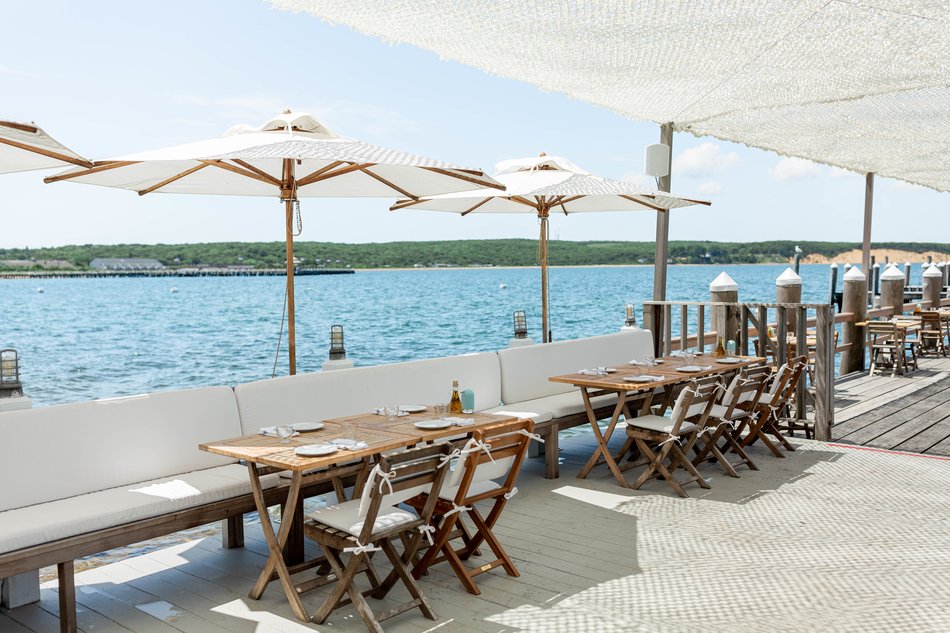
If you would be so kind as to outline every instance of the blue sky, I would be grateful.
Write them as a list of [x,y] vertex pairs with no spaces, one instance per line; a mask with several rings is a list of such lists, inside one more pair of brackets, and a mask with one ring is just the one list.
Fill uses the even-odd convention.
[[[304,15],[281,12],[258,0],[166,0],[160,3],[95,0],[85,2],[36,0],[4,6],[6,29],[0,44],[0,118],[36,122],[74,150],[96,159],[216,136],[235,123],[259,124],[286,106],[309,111],[340,134],[489,171],[500,160],[545,152],[565,156],[591,172],[614,178],[642,179],[644,146],[659,139],[657,125],[624,119],[605,110],[517,82],[494,77],[407,46],[395,47]],[[719,141],[677,134],[674,140],[673,192],[713,199],[713,207],[676,211],[671,222],[671,238],[746,241],[769,239],[860,241],[864,177]],[[75,243],[249,241],[283,239],[282,209],[277,200],[205,196],[152,195],[141,198],[131,192],[67,183],[43,185],[41,172],[0,176],[0,247],[34,247]],[[355,242],[537,236],[536,220],[528,216],[457,216],[420,212],[389,213],[389,199],[313,199],[303,200],[304,240]],[[950,195],[879,178],[875,194],[875,240],[950,241]],[[653,240],[653,213],[579,215],[552,221],[552,237],[571,240],[604,239]]]

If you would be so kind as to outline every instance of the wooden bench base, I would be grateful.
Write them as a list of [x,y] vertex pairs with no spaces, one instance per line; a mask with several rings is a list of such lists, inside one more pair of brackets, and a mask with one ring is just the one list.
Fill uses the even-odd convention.
[[[559,443],[558,432],[562,430],[579,426],[590,425],[586,411],[540,423],[535,426],[535,432],[542,436],[544,440],[545,478],[554,479],[559,478]],[[597,408],[595,412],[598,419],[609,418],[613,411],[613,405]]]

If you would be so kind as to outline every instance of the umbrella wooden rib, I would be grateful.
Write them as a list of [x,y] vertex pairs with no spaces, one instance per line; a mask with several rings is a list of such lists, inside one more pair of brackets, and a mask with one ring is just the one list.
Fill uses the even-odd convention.
[[[11,139],[0,138],[0,143],[26,151],[83,167],[91,167],[92,163],[50,150],[11,140]],[[7,125],[5,126],[24,131],[31,131],[28,129],[22,129],[27,126],[14,127],[13,125]],[[33,128],[34,133],[37,128]]]
[[363,168],[359,171],[371,177],[402,195],[416,200],[418,197],[399,187],[393,183],[379,175],[373,172],[368,168]]

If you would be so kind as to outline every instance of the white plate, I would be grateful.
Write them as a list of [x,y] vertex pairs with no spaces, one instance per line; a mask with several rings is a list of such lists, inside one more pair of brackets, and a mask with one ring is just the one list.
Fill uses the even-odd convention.
[[604,370],[607,374],[611,373],[615,373],[617,370],[616,368],[608,367],[604,368]]
[[685,365],[680,367],[676,368],[676,371],[687,373],[694,373],[706,370],[704,369],[706,368],[694,365]]
[[716,360],[716,362],[722,364],[738,364],[744,361],[743,359],[735,358],[721,358]]
[[306,423],[296,423],[291,425],[294,430],[300,432],[310,432],[317,431],[323,429],[325,425],[321,422],[312,422]]
[[332,444],[310,444],[297,447],[294,452],[297,456],[312,457],[316,457],[329,455],[337,452],[338,447]]
[[422,420],[414,423],[414,426],[420,429],[429,430],[435,430],[444,429],[452,426],[452,422],[445,420]]
[[399,408],[401,412],[412,413],[417,413],[425,411],[428,408],[424,405],[412,404],[410,405],[400,405]]
[[663,364],[665,361],[661,359],[656,359],[654,362],[659,365],[659,364]]
[[655,377],[651,376],[624,376],[623,380],[627,382],[638,383],[645,383],[656,382],[659,380]]

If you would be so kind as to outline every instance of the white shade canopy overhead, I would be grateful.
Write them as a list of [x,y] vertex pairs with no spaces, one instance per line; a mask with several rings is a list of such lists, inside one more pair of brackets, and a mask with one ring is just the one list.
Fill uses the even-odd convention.
[[945,0],[869,1],[802,0],[794,3],[771,0],[710,0],[703,2],[671,2],[664,0],[578,2],[574,0],[412,0],[272,0],[277,7],[307,12],[391,42],[411,44],[496,75],[519,80],[608,108],[633,119],[673,123],[676,130],[733,141],[862,173],[872,172],[944,191],[950,190],[950,16]]
[[442,211],[460,213],[537,213],[543,209],[566,214],[603,211],[662,210],[699,204],[708,205],[707,201],[689,199],[649,189],[633,183],[614,180],[590,174],[564,157],[542,155],[537,157],[506,160],[497,164],[494,179],[505,186],[504,191],[474,190],[423,198],[419,200],[401,200],[392,206],[392,210],[407,209]]
[[260,126],[238,125],[216,138],[98,161],[92,169],[73,169],[45,179],[49,182],[65,180],[133,190],[143,194],[155,192],[277,197],[283,178],[284,160],[292,159],[295,180],[294,197],[393,197],[443,193],[482,186],[499,187],[497,183],[478,171],[400,151],[380,147],[337,135],[307,113],[284,112]]
[[91,165],[88,161],[57,141],[40,128],[32,124],[0,120],[0,173],[9,173],[32,170],[58,168],[70,165]]

